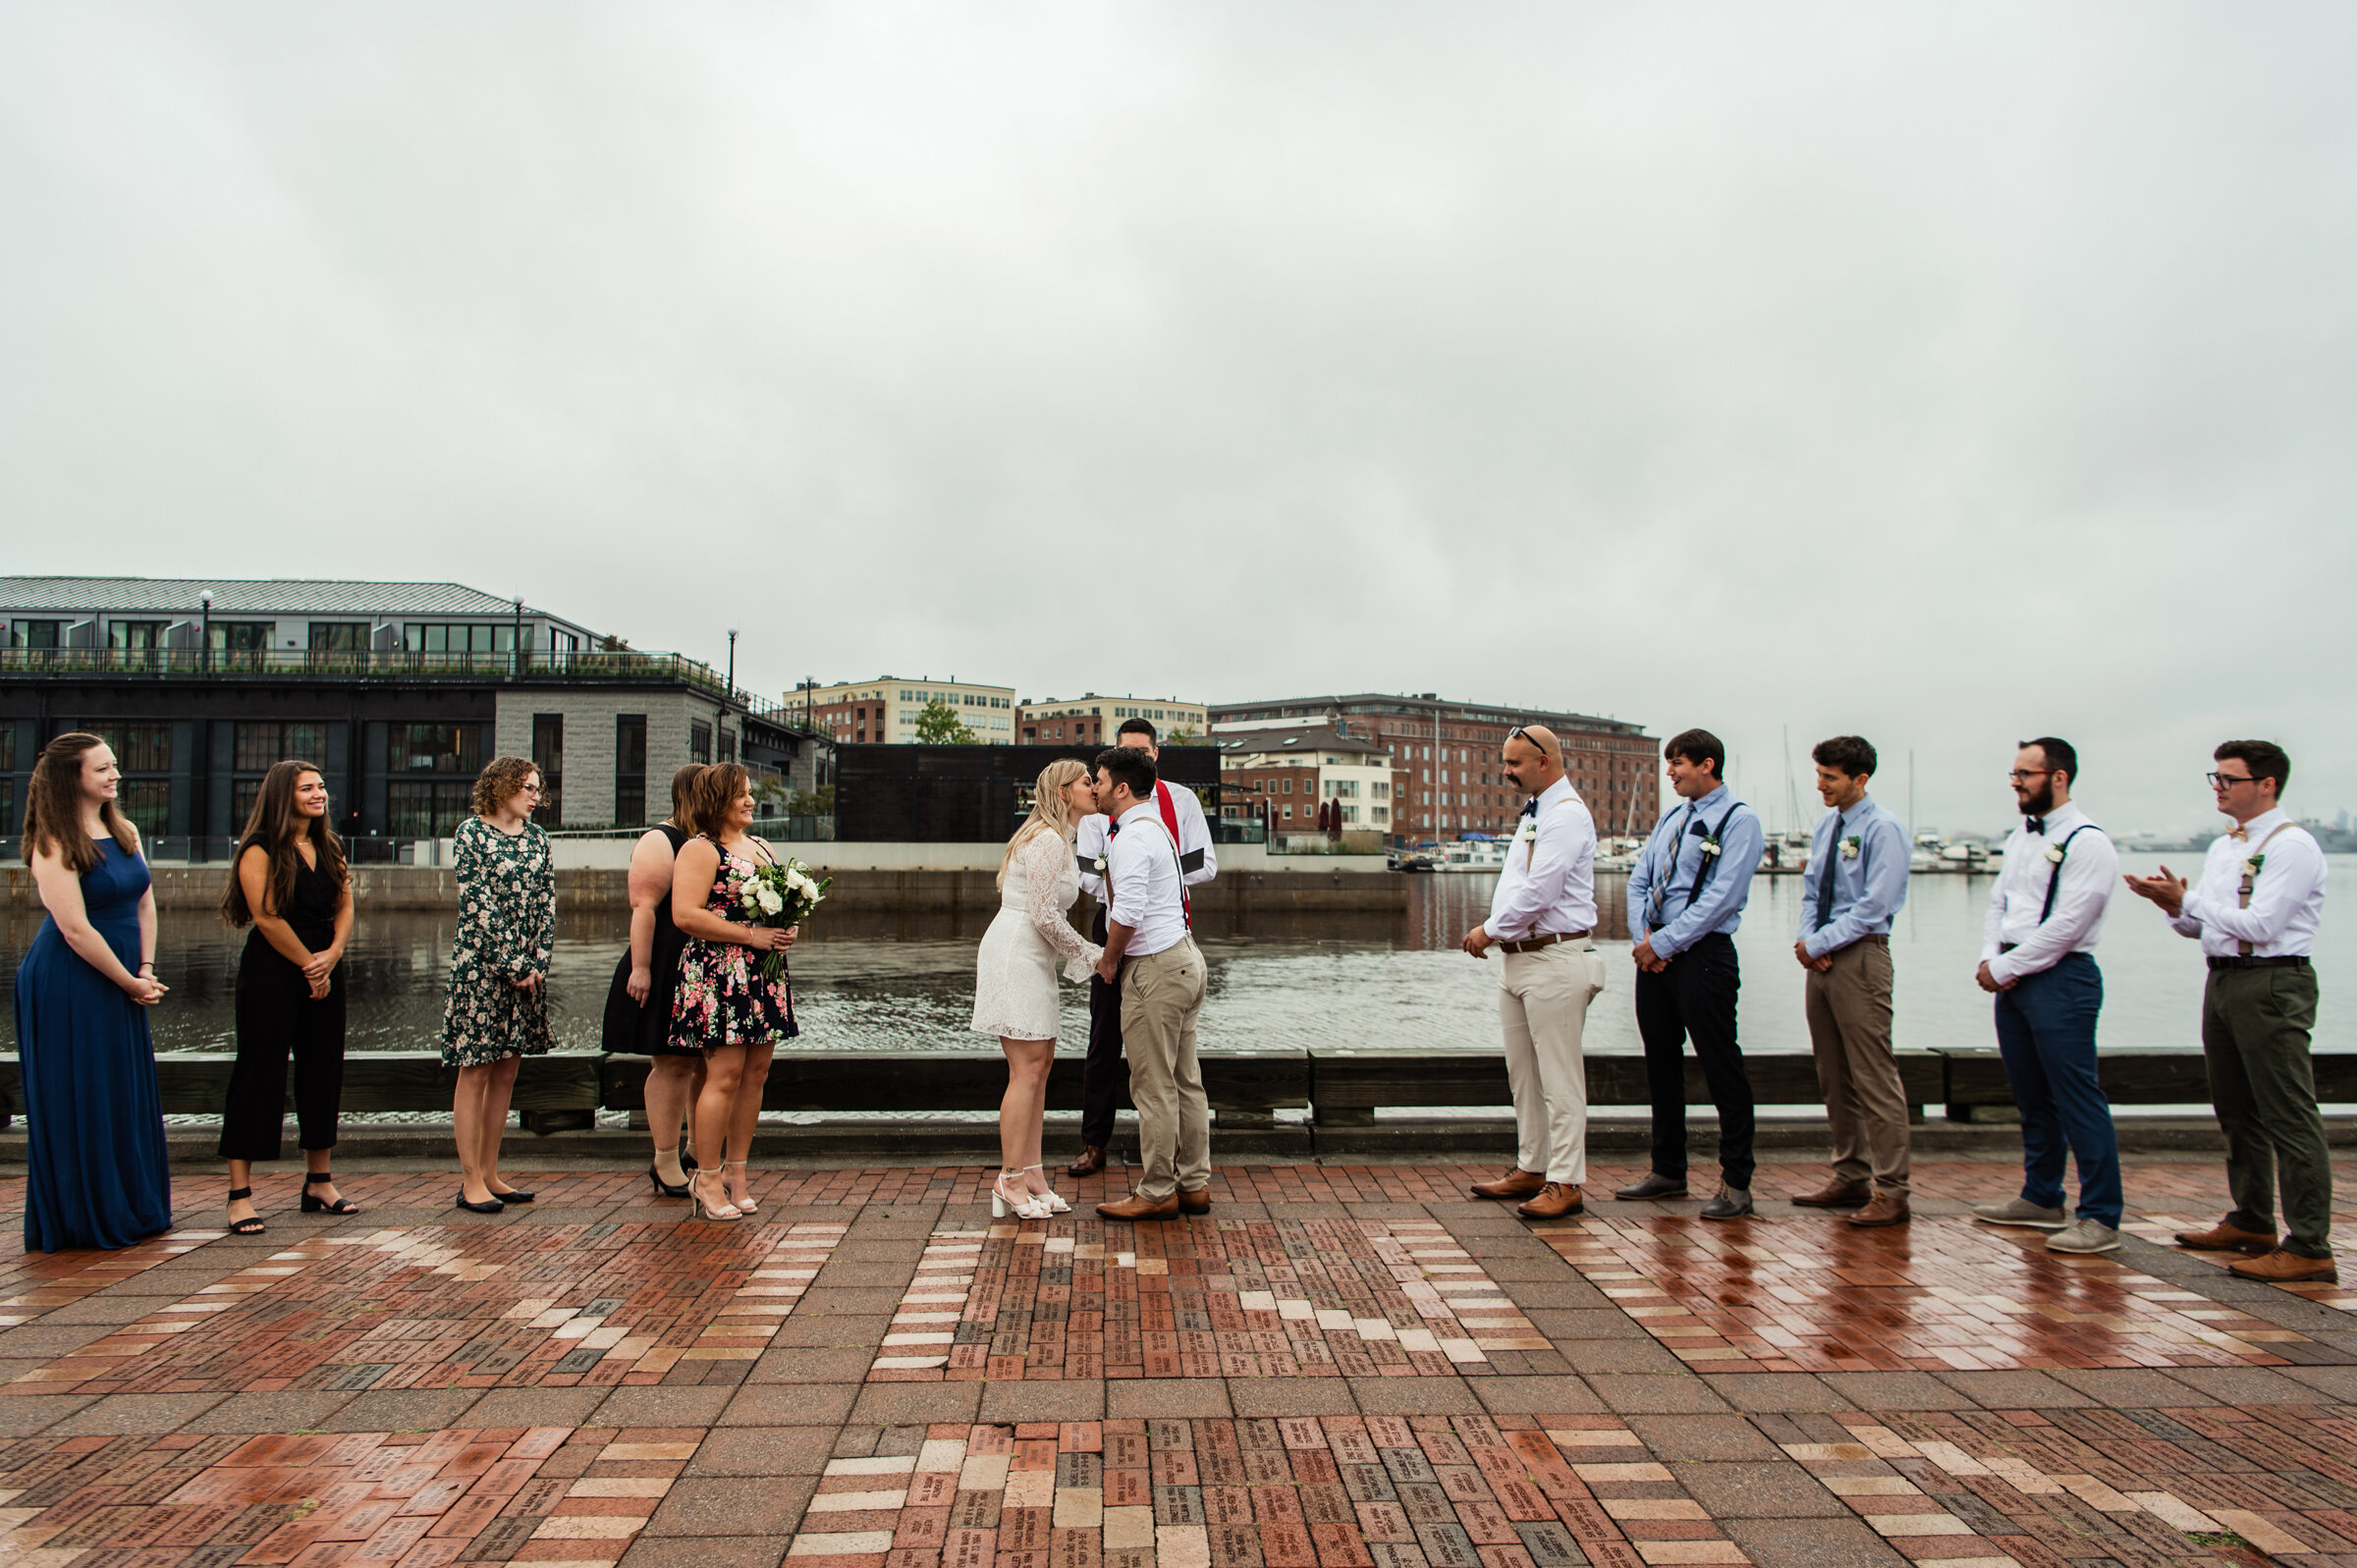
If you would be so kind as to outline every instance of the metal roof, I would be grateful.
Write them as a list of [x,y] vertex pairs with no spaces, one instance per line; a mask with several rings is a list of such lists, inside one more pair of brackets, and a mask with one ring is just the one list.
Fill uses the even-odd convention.
[[[214,615],[255,614],[369,616],[424,615],[433,616],[513,617],[516,601],[453,582],[393,582],[322,579],[171,579],[137,577],[0,576],[0,611],[194,616],[200,610],[200,593],[212,590]],[[547,615],[526,605],[526,615]]]
[[1223,753],[1277,754],[1286,752],[1347,751],[1363,754],[1388,754],[1390,747],[1372,743],[1360,737],[1338,734],[1330,729],[1274,729],[1221,733],[1215,737],[1215,744]]

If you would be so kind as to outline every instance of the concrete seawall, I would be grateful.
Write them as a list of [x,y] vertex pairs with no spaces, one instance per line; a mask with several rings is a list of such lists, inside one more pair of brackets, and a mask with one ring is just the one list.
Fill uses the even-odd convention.
[[[1408,895],[1406,876],[1387,871],[1237,871],[1197,890],[1195,905],[1205,915],[1328,913],[1386,914],[1405,911]],[[842,912],[937,913],[995,908],[999,902],[994,870],[837,870],[829,907]],[[454,875],[448,867],[363,865],[355,868],[355,897],[362,909],[449,909],[458,902]],[[227,865],[165,865],[152,868],[158,906],[176,911],[216,908],[228,879]],[[627,908],[626,873],[619,869],[562,869],[557,873],[561,905],[568,909]],[[37,908],[29,869],[20,865],[1,869],[8,908]]]

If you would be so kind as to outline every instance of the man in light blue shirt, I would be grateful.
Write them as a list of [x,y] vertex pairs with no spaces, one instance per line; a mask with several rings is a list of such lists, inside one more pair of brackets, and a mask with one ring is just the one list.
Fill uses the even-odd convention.
[[1891,1046],[1892,967],[1888,945],[1892,919],[1906,899],[1911,845],[1904,826],[1866,794],[1878,759],[1874,747],[1862,737],[1845,734],[1813,747],[1819,792],[1830,811],[1816,828],[1805,875],[1796,957],[1807,972],[1804,1003],[1832,1135],[1834,1177],[1827,1187],[1792,1200],[1802,1206],[1858,1209],[1848,1222],[1871,1228],[1909,1220],[1910,1141],[1908,1108]]
[[1690,1036],[1720,1120],[1721,1188],[1699,1213],[1707,1219],[1732,1219],[1751,1216],[1755,1108],[1752,1088],[1737,1041],[1738,962],[1732,942],[1766,839],[1757,813],[1733,799],[1720,778],[1726,756],[1723,743],[1706,730],[1683,730],[1665,744],[1667,772],[1681,804],[1661,818],[1626,886],[1628,924],[1635,941],[1635,1012],[1646,1054],[1652,1126],[1651,1167],[1646,1177],[1617,1190],[1615,1197],[1628,1201],[1686,1197],[1687,1144],[1684,1046]]

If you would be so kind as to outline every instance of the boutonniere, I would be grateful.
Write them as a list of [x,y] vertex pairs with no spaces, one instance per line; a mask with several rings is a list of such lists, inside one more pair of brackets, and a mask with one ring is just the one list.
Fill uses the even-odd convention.
[[1723,847],[1717,834],[1705,835],[1700,847],[1701,853],[1709,857],[1717,857],[1723,853]]
[[2065,857],[2062,847],[2057,844],[2049,844],[2044,851],[2045,858],[2050,862],[2056,864],[2062,863]]
[[2242,869],[2245,876],[2255,878],[2263,869],[2265,854],[2255,854],[2245,858],[2242,862]]
[[1533,841],[1538,836],[1538,829],[1535,819],[1526,819],[1519,829],[1515,837],[1517,841]]
[[1858,858],[1862,850],[1862,838],[1858,836],[1850,836],[1840,840],[1839,850],[1842,858],[1854,860]]
[[1093,872],[1101,876],[1109,870],[1109,856],[1105,853],[1099,853],[1091,863]]

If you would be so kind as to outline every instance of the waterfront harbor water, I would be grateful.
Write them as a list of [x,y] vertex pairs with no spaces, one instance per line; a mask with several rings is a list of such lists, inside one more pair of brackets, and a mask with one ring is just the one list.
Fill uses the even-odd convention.
[[[1454,945],[1488,909],[1487,876],[1412,877],[1404,915],[1235,915],[1199,931],[1212,978],[1201,1032],[1207,1050],[1494,1050],[1496,963],[1470,960]],[[968,1031],[973,957],[989,912],[895,916],[823,911],[794,954],[798,1013],[808,1047],[832,1052],[988,1049],[990,1042]],[[1992,1045],[1988,999],[1972,983],[1990,878],[1920,876],[1892,935],[1899,1046],[1951,1050]],[[446,912],[362,910],[349,956],[352,1051],[431,1050],[439,1024],[453,920]],[[2106,976],[2105,1044],[2142,1049],[2196,1049],[2203,969],[2196,945],[2171,934],[2156,912],[2122,889],[2110,914],[2099,955]],[[159,1051],[233,1050],[232,998],[242,936],[204,912],[173,910],[163,914],[158,968],[174,992],[151,1017]],[[1796,878],[1758,878],[1741,933],[1743,1040],[1754,1050],[1806,1050],[1799,968],[1789,952],[1802,890]],[[627,937],[623,910],[563,912],[552,988],[561,1050],[594,1050],[607,984]],[[2350,1011],[2333,985],[2357,950],[2357,856],[2335,856],[2318,958],[2325,980],[2317,1049],[2357,1049]],[[1600,878],[1610,986],[1589,1014],[1587,1049],[1606,1054],[1640,1050],[1629,1005],[1628,936],[1620,914],[1623,878]],[[0,914],[9,962],[0,967],[0,990],[13,986],[14,966],[41,920],[37,909]],[[1066,1049],[1086,1039],[1081,991],[1067,990]],[[2123,856],[2132,871],[2166,861],[2182,870],[2186,856]]]

